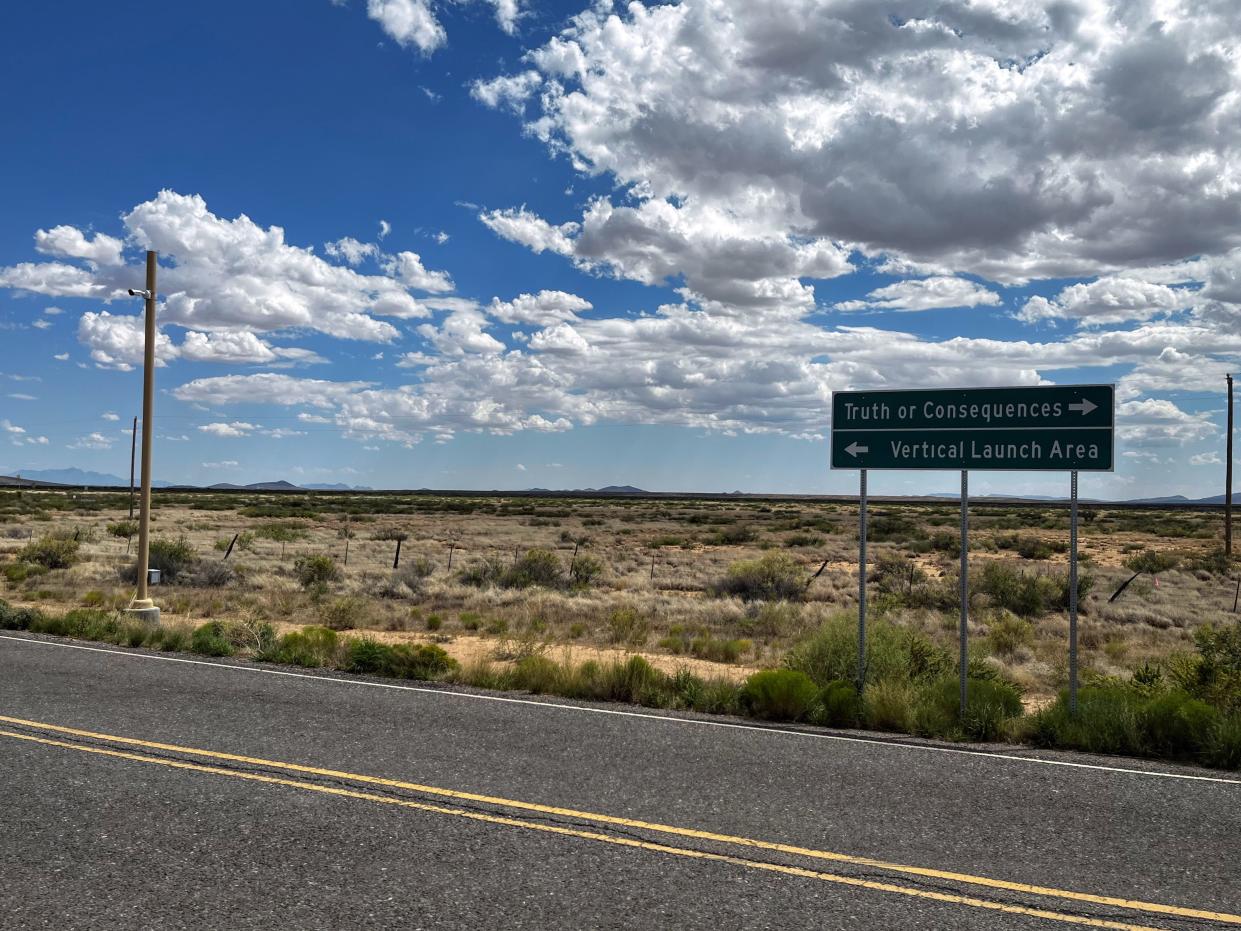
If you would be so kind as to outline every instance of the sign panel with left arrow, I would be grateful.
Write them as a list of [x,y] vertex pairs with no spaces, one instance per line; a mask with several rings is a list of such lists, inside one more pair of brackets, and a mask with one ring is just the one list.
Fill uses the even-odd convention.
[[831,464],[833,468],[900,470],[967,470],[1112,471],[1114,467],[1114,389],[1112,385],[1082,385],[962,389],[890,390],[834,393],[831,432]]

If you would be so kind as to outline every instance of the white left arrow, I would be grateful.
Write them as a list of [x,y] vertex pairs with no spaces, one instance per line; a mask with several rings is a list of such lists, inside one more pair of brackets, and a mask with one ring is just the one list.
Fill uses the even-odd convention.
[[1078,402],[1069,404],[1067,408],[1071,411],[1078,411],[1084,415],[1088,414],[1099,407],[1088,399],[1084,399]]
[[869,450],[867,446],[860,445],[855,441],[845,448],[845,451],[856,458],[859,454],[868,452]]

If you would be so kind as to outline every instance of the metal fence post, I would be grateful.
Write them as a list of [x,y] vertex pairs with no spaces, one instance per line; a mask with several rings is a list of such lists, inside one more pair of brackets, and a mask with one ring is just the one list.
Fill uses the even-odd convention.
[[859,693],[864,689],[866,669],[866,623],[867,601],[867,469],[860,469],[859,517],[859,606],[858,629],[857,686]]
[[964,717],[966,711],[968,695],[968,627],[969,605],[968,560],[968,471],[962,469],[961,476],[960,509],[960,613],[959,650],[960,716]]
[[1078,615],[1078,471],[1072,470],[1071,475],[1070,527],[1069,606],[1069,699],[1070,713],[1075,714],[1077,710],[1078,672],[1078,633],[1077,629]]

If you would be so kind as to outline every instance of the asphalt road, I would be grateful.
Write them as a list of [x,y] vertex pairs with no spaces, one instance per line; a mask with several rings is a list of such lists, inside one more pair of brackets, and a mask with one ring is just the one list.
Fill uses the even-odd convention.
[[1116,759],[1051,754],[972,752],[907,742],[848,739],[600,706],[488,696],[434,688],[380,687],[347,677],[273,674],[274,667],[194,661],[5,634],[0,640],[0,928],[403,928],[1176,928],[1241,927],[1241,779],[1232,774]]

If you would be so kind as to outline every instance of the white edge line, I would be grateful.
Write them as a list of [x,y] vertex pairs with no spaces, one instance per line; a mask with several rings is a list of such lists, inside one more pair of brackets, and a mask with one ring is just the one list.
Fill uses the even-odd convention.
[[464,692],[448,688],[431,688],[357,679],[340,678],[233,664],[181,658],[5,635],[0,635],[0,639],[21,643],[66,648],[132,658],[196,665],[212,668],[313,680],[321,682],[415,692],[419,693],[659,721],[669,723],[723,728],[814,739],[864,744],[874,746],[963,755],[975,757],[1137,775],[1236,785],[1241,785],[1241,779],[1176,773],[1164,771],[1127,768],[1017,755],[885,740],[880,738],[860,738],[828,733],[808,732],[775,727],[763,727],[732,722],[703,720],[640,712]]

